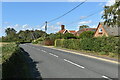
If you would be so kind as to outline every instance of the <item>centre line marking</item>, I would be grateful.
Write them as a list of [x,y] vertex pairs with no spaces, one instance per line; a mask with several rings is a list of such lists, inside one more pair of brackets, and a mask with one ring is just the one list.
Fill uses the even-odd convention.
[[53,56],[58,57],[58,56],[51,53],[48,53]]
[[113,80],[111,79],[106,76],[101,76],[104,78],[109,80]]
[[42,51],[46,53],[46,51],[42,50],[40,51]]
[[63,60],[74,65],[83,69],[84,68],[86,67],[84,67],[79,65],[66,59]]

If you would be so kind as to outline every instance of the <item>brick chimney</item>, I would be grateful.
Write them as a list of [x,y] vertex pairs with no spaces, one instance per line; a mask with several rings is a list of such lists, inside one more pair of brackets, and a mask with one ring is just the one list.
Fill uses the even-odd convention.
[[65,25],[61,25],[61,30],[64,30],[65,29]]

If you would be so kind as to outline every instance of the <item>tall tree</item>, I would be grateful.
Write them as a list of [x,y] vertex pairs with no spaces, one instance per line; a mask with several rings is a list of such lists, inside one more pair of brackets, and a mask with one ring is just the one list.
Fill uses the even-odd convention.
[[5,30],[6,36],[6,40],[9,41],[17,41],[18,40],[18,36],[16,32],[18,32],[13,28],[8,28]]
[[7,36],[10,35],[10,36],[15,35],[17,31],[13,28],[7,28],[5,31],[5,32]]
[[83,25],[79,27],[79,30],[85,28],[89,28],[89,26],[87,25]]
[[105,18],[105,24],[110,25],[108,26],[112,25],[112,26],[116,25],[120,27],[120,0],[118,3],[117,1],[114,5],[110,6],[105,6],[104,9],[104,13],[102,17],[104,20]]

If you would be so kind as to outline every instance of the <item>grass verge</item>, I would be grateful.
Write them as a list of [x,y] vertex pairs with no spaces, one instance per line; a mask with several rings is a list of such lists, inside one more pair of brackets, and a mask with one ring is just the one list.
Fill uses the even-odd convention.
[[92,51],[80,50],[68,49],[69,48],[58,47],[54,46],[55,48],[69,50],[74,51],[80,53],[87,54],[93,56],[102,57],[100,58],[105,58],[115,60],[119,61],[117,60],[120,59],[120,58],[119,54],[115,53],[110,53],[106,54],[105,52],[98,52]]
[[14,78],[29,78],[31,76],[29,71],[29,67],[24,59],[24,53],[20,47],[16,44],[14,43],[9,43],[11,44],[6,44],[2,46],[2,79],[5,80],[3,79]]

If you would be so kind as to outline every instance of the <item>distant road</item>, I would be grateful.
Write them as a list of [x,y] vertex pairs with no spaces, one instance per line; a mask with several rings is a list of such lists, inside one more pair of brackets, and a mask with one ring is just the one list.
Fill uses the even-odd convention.
[[40,73],[43,79],[44,78],[103,78],[103,80],[115,80],[110,78],[118,78],[118,65],[113,63],[106,62],[95,59],[90,58],[74,54],[69,53],[62,51],[52,49],[43,47],[41,46],[37,46],[30,44],[22,44],[20,45],[28,54],[29,52],[30,57],[35,61],[37,62],[37,66],[38,70]]

